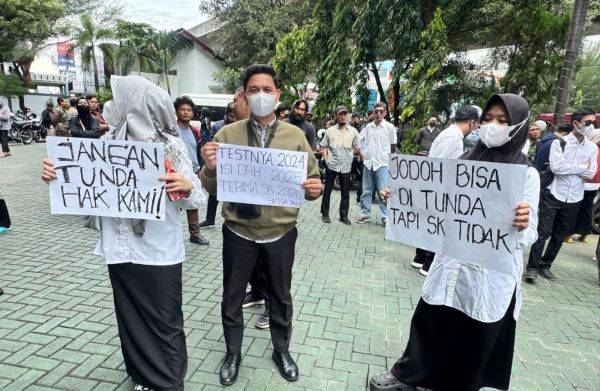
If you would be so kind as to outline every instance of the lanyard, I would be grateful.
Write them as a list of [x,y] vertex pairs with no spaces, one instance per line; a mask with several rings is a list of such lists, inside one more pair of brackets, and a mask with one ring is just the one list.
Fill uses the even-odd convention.
[[[254,133],[253,128],[254,128],[252,119],[248,119],[247,126],[247,128],[248,146],[253,147],[255,146],[254,141]],[[278,121],[276,120],[274,124],[271,128],[270,132],[264,145],[263,148],[269,148],[270,145],[273,139],[278,126]]]

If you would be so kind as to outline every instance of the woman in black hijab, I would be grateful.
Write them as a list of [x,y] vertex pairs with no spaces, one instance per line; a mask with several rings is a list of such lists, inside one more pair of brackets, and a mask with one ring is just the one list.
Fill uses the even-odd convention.
[[[534,242],[537,236],[537,211],[539,192],[539,176],[534,167],[528,167],[526,176],[523,202],[516,206],[513,226],[520,230],[510,275],[437,253],[424,284],[422,296],[415,310],[411,323],[410,338],[403,354],[390,371],[371,377],[370,390],[416,390],[417,386],[434,390],[463,391],[478,390],[484,386],[505,390],[509,388],[515,337],[516,324],[521,306],[520,284],[523,267],[522,250]],[[489,162],[528,165],[528,159],[521,151],[527,138],[529,107],[525,99],[513,94],[499,94],[491,97],[484,109],[481,118],[480,141],[460,159]]]

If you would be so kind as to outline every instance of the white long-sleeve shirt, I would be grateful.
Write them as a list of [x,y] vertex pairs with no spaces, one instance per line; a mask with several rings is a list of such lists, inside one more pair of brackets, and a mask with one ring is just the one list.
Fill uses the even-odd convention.
[[576,203],[582,200],[584,195],[584,180],[593,178],[597,170],[597,161],[598,147],[585,136],[582,142],[577,141],[576,137],[572,133],[562,138],[566,143],[563,153],[559,140],[556,140],[552,143],[549,157],[550,169],[555,175],[554,179],[548,187],[551,193],[557,200],[568,203]]
[[432,305],[443,305],[457,309],[476,320],[487,323],[496,322],[506,314],[514,292],[516,296],[516,302],[513,315],[517,321],[522,303],[520,285],[523,268],[522,250],[536,241],[537,237],[537,214],[540,184],[538,171],[530,166],[527,171],[523,201],[528,204],[530,209],[529,226],[525,229],[519,232],[519,237],[512,264],[512,272],[508,274],[502,273],[437,253],[423,286],[422,297],[425,302]]
[[196,209],[206,202],[206,195],[198,178],[193,172],[191,161],[187,155],[182,155],[181,159],[173,161],[177,172],[191,181],[194,188],[188,198],[171,202],[167,196],[165,208],[165,221],[146,220],[144,236],[138,237],[133,232],[130,219],[102,217],[102,228],[101,235],[94,252],[97,255],[104,256],[107,264],[130,263],[159,266],[182,263],[185,258],[185,251],[180,216],[180,209]]
[[464,141],[463,143],[464,136],[461,129],[456,124],[452,124],[441,133],[433,142],[428,157],[456,159],[462,155],[464,150]]

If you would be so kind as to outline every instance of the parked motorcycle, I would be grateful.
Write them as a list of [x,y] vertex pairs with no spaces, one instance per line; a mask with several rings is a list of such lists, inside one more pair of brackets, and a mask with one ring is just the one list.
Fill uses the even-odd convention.
[[20,119],[17,115],[13,114],[11,116],[11,129],[9,130],[8,137],[9,141],[15,141],[20,142],[26,145],[31,143],[34,139],[35,123],[39,128],[39,121],[32,119]]

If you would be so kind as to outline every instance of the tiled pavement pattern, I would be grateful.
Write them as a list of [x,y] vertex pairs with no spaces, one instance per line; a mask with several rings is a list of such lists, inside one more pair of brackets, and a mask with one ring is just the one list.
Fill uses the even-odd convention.
[[[0,187],[5,192],[14,227],[12,232],[0,237],[0,285],[6,292],[0,299],[0,390],[131,390],[132,384],[124,370],[117,334],[110,286],[103,260],[91,254],[97,234],[83,228],[81,217],[50,217],[45,183],[40,180],[40,161],[45,152],[45,145],[13,146],[14,157],[0,160]],[[245,311],[247,324],[240,378],[230,390],[365,390],[368,375],[385,370],[400,356],[407,340],[411,315],[418,300],[423,279],[410,265],[412,249],[383,240],[383,226],[372,223],[348,227],[335,220],[329,225],[320,223],[319,201],[310,204],[301,211],[293,287],[295,309],[292,351],[300,367],[301,375],[299,382],[288,384],[279,376],[272,362],[269,332],[252,327],[262,309],[254,308]],[[560,280],[553,283],[542,280],[523,289],[524,305],[518,329],[511,390],[600,390],[600,291],[597,280],[596,263],[591,259],[596,239],[593,244],[566,244],[554,269]],[[189,358],[189,366],[186,384],[188,390],[219,390],[218,370],[224,351],[220,314],[221,276],[221,236],[219,228],[204,231],[211,241],[209,248],[186,244],[188,256],[184,269],[184,309]],[[352,201],[351,216],[355,217],[360,210]],[[337,209],[337,192],[332,206]]]

